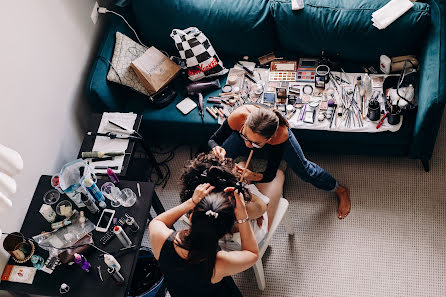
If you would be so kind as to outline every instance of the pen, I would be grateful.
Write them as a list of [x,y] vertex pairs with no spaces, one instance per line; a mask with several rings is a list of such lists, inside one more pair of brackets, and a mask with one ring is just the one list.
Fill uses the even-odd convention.
[[247,78],[254,83],[257,83],[257,81],[251,76],[247,74],[245,74],[246,79]]
[[305,103],[303,110],[302,115],[300,119],[302,122],[306,109],[307,105]]
[[108,168],[115,170],[118,170],[118,166],[95,166],[94,169],[98,169],[100,170],[104,169],[106,170]]
[[116,127],[117,127],[125,131],[127,131],[131,133],[131,134],[135,133],[135,130],[131,129],[128,129],[110,120],[108,122]]
[[139,197],[141,197],[141,192],[140,185],[141,184],[137,183],[137,188]]
[[105,157],[103,158],[94,158],[90,161],[93,162],[97,162],[106,161],[110,161],[114,159],[114,157]]

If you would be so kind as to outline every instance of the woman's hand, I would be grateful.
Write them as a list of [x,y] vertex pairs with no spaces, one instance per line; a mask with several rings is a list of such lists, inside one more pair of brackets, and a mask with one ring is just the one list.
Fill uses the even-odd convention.
[[215,146],[212,150],[212,152],[216,155],[221,159],[224,159],[226,154],[226,153],[225,149],[219,146]]
[[228,187],[224,189],[224,192],[233,192],[236,202],[234,212],[237,220],[242,220],[248,217],[246,206],[243,195],[237,190],[236,191],[234,187]]
[[246,181],[251,182],[255,181],[259,181],[263,179],[263,174],[254,172],[248,169],[246,169],[238,164],[235,164],[235,170],[240,176],[242,175],[244,170],[245,170],[245,173],[243,177]]
[[213,186],[208,183],[204,183],[197,186],[194,191],[192,198],[191,198],[193,203],[196,205],[205,197],[215,189],[215,186]]

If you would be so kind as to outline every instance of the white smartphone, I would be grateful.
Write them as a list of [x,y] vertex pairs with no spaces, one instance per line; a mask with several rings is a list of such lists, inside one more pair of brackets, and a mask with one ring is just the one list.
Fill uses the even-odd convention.
[[97,224],[95,229],[99,232],[107,232],[113,219],[115,212],[115,210],[108,209],[104,209]]

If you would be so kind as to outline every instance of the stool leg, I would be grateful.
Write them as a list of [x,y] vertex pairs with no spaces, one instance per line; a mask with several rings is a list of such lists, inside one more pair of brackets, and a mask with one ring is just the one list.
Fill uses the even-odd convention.
[[260,259],[258,259],[256,263],[253,267],[253,268],[258,286],[259,289],[263,291],[265,289],[266,285],[264,273],[263,264],[260,257]]
[[288,234],[290,235],[294,235],[294,230],[291,218],[290,218],[288,210],[287,210],[284,215],[283,220],[284,224]]

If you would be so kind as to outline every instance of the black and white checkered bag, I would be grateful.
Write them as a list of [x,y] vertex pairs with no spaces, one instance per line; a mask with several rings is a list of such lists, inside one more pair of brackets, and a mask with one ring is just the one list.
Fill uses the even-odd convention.
[[206,36],[201,31],[195,27],[191,27],[184,30],[174,29],[170,35],[172,39],[173,39],[181,57],[186,63],[189,80],[196,81],[204,78],[226,74],[229,71],[223,66],[223,62],[220,60],[213,47]]

